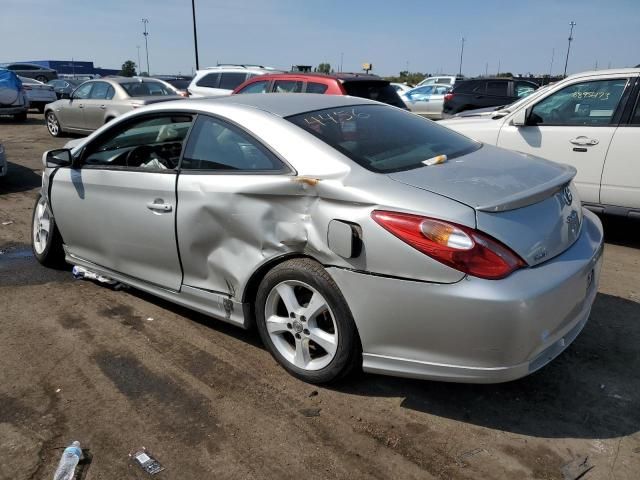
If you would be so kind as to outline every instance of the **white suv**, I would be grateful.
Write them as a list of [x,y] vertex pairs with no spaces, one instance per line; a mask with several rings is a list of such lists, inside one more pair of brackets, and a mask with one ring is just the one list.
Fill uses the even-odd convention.
[[252,65],[219,65],[219,66],[198,70],[187,89],[190,96],[195,97],[217,96],[230,95],[234,89],[245,81],[255,76],[271,73],[282,73],[281,71],[268,67]]
[[640,68],[589,71],[573,75],[551,86],[541,94],[528,97],[489,116],[475,117],[454,117],[439,123],[480,141],[574,166],[577,170],[575,181],[584,205],[595,211],[640,218],[640,164],[637,160],[640,143]]

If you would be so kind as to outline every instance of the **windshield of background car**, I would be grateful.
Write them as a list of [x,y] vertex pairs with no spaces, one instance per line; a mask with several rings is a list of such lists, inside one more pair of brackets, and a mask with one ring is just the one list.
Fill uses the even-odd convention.
[[442,126],[413,114],[397,109],[380,105],[358,105],[338,108],[318,110],[288,117],[286,119],[307,131],[367,169],[379,173],[389,173],[413,169],[424,166],[422,162],[439,155],[447,155],[448,160],[480,148],[481,144]]
[[159,82],[128,82],[120,84],[130,97],[160,96],[167,96],[176,95],[175,92]]
[[388,82],[382,81],[365,81],[360,80],[356,81],[344,81],[343,86],[347,95],[374,100],[396,106],[402,108],[406,108],[405,103],[401,100],[396,91]]

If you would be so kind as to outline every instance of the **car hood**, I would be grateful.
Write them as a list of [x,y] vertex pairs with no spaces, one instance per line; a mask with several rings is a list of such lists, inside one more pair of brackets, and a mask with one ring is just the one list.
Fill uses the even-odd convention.
[[481,113],[471,116],[456,116],[445,119],[438,122],[441,125],[454,129],[460,128],[464,126],[471,125],[469,126],[478,125],[487,125],[487,122],[494,122],[503,117],[493,118],[493,114],[485,112],[486,113]]

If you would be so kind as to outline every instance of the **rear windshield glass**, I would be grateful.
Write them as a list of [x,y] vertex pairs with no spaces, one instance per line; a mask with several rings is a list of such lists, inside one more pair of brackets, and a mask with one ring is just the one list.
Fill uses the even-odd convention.
[[381,105],[358,105],[341,108],[319,110],[288,117],[288,120],[307,131],[367,169],[379,173],[390,173],[422,167],[424,161],[440,155],[447,155],[448,160],[480,148],[481,144],[435,123],[408,112]]
[[174,91],[168,88],[160,82],[130,82],[120,84],[125,90],[129,96],[133,97],[156,96],[161,96],[176,95]]
[[401,100],[396,91],[388,82],[380,81],[345,81],[343,85],[346,91],[347,95],[374,100],[389,104],[403,108],[406,108],[405,104]]
[[176,88],[182,90],[186,90],[187,88],[190,84],[191,80],[185,79],[174,79],[170,80],[166,80],[167,82]]

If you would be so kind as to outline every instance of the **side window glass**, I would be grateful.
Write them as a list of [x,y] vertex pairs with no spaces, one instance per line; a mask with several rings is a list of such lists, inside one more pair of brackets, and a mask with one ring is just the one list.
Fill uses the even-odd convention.
[[230,72],[226,73],[222,73],[221,76],[219,88],[229,90],[233,90],[242,83],[246,80],[247,73],[237,73]]
[[486,91],[486,83],[484,82],[480,82],[473,88],[472,92],[477,93],[485,93]]
[[186,147],[181,166],[182,170],[238,171],[279,171],[283,169],[281,162],[276,158],[264,147],[238,128],[232,126],[210,117],[200,116],[195,124]]
[[202,87],[217,88],[218,86],[220,75],[219,73],[212,73],[206,75],[199,80],[195,85]]
[[287,80],[275,80],[273,91],[276,93],[301,93],[302,89],[303,81]]
[[486,95],[503,96],[508,96],[508,82],[496,81],[487,81]]
[[516,82],[515,85],[515,96],[519,98],[521,98],[525,97],[529,95],[535,91],[535,89],[531,84],[523,82]]
[[88,83],[83,85],[82,85],[77,89],[74,91],[73,96],[74,99],[87,99],[91,90],[93,83]]
[[621,79],[605,80],[577,83],[566,87],[543,99],[534,106],[530,118],[530,123],[538,125],[604,125],[609,124],[615,112],[627,82],[627,78]]
[[115,94],[115,90],[110,84],[109,87],[105,97],[105,99],[110,100],[112,99]]
[[168,116],[157,117],[140,120],[90,145],[83,162],[84,166],[94,166],[120,168],[130,168],[151,171],[164,171],[177,168],[185,137],[192,123],[192,116],[175,114]]
[[241,94],[252,93],[266,93],[268,85],[268,81],[257,81],[250,84],[245,87],[237,93]]
[[324,94],[328,88],[329,87],[325,84],[313,82],[308,82],[306,86],[306,93]]
[[106,99],[106,97],[110,87],[110,85],[104,82],[95,82],[89,96],[90,99]]

